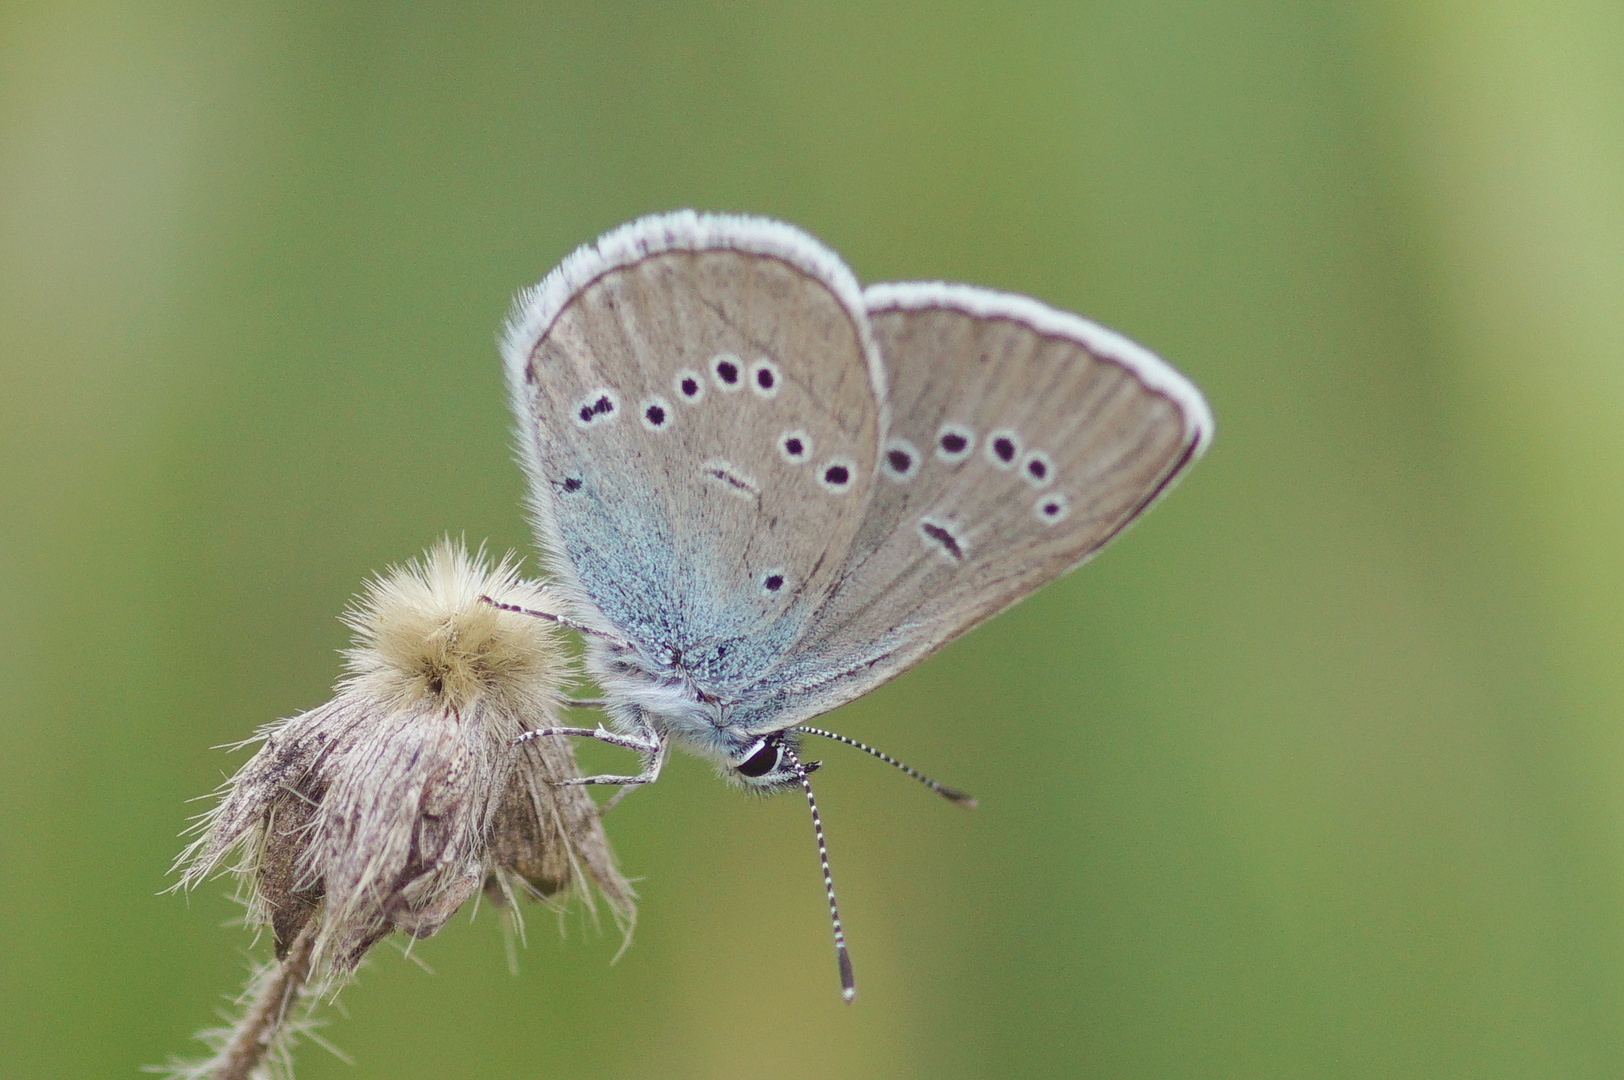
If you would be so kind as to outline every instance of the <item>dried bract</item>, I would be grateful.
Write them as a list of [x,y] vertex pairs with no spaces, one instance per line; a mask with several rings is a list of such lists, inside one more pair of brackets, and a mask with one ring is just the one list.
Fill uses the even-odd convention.
[[596,885],[620,919],[631,918],[631,893],[615,866],[592,801],[580,787],[552,783],[578,774],[571,750],[559,739],[513,745],[521,731],[553,723],[569,664],[555,626],[542,618],[501,609],[480,598],[552,613],[559,604],[543,586],[521,580],[510,560],[494,566],[449,540],[371,583],[344,620],[356,634],[335,698],[318,708],[261,729],[262,747],[222,789],[222,800],[202,823],[202,835],[182,857],[183,885],[191,886],[231,861],[244,886],[251,922],[272,928],[279,958],[314,919],[313,970],[323,977],[347,974],[371,946],[396,928],[420,938],[436,932],[483,884],[504,899],[518,891],[549,896],[575,883]]

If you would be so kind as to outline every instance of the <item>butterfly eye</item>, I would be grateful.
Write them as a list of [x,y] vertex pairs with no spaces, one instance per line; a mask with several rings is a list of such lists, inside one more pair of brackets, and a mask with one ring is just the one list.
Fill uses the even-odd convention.
[[751,778],[759,778],[768,774],[778,767],[781,757],[781,744],[763,740],[752,754],[734,768],[740,775]]

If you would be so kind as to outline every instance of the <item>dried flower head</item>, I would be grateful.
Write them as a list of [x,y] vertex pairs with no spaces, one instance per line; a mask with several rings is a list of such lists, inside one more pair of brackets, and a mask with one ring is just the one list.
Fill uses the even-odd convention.
[[222,800],[201,824],[202,836],[182,855],[182,886],[195,885],[235,856],[252,923],[271,927],[280,958],[313,920],[311,969],[320,977],[348,974],[372,945],[397,928],[419,938],[433,934],[484,884],[496,898],[552,895],[576,882],[595,884],[619,918],[631,918],[631,891],[616,868],[592,801],[580,787],[553,783],[580,774],[563,740],[537,740],[517,747],[512,740],[524,730],[552,723],[570,666],[555,627],[543,619],[497,608],[481,597],[543,612],[557,611],[557,601],[543,586],[521,580],[511,559],[494,566],[447,539],[423,557],[372,582],[344,620],[356,634],[347,656],[348,672],[329,703],[258,731],[263,746],[222,789]]

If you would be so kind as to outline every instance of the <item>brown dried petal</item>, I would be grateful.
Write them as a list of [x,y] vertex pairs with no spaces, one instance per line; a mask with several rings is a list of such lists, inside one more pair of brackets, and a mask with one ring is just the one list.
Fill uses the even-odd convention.
[[[520,760],[494,822],[489,845],[493,867],[518,879],[524,890],[538,897],[552,896],[569,887],[582,873],[610,904],[617,917],[629,922],[634,911],[632,890],[619,871],[602,826],[596,803],[581,786],[559,786],[557,780],[580,775],[571,746],[562,739],[537,739],[522,745]],[[488,895],[499,904],[507,899],[504,883],[495,873],[486,885]]]

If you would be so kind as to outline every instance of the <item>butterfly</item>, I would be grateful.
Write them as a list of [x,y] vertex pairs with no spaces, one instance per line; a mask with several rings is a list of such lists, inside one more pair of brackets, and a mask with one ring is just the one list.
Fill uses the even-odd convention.
[[[801,230],[769,219],[682,211],[640,218],[577,250],[537,285],[519,294],[501,342],[532,520],[570,614],[587,643],[585,666],[601,688],[608,726],[541,729],[530,736],[586,735],[642,754],[638,774],[586,777],[583,782],[634,785],[655,781],[673,744],[715,761],[725,776],[758,790],[802,787],[811,807],[831,908],[844,997],[856,993],[820,823],[797,736],[826,734],[884,758],[874,749],[806,723],[858,697],[1091,556],[1167,491],[1211,442],[1213,419],[1198,389],[1163,361],[1115,332],[1027,297],[939,281],[860,285],[838,255]],[[957,802],[971,800],[890,760]]]

